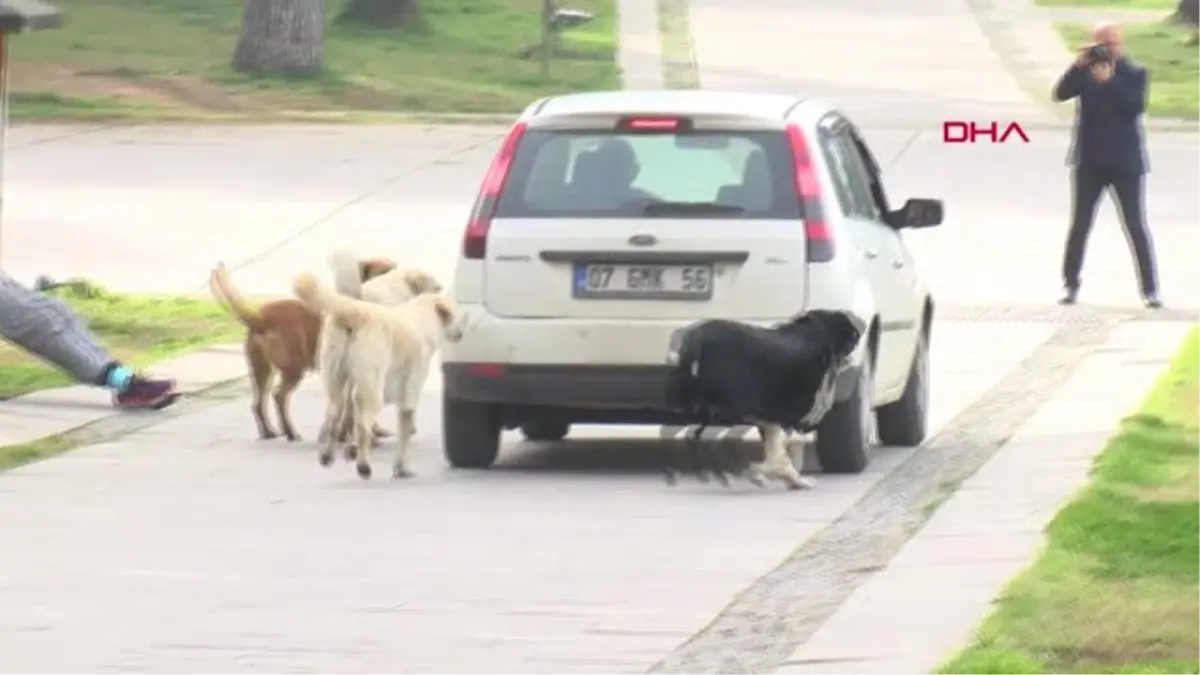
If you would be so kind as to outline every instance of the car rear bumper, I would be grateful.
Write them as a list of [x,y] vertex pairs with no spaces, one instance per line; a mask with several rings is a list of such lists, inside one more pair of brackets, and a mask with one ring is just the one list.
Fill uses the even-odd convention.
[[[673,418],[666,405],[666,381],[671,366],[506,365],[500,364],[443,363],[444,395],[451,399],[495,404],[516,410],[560,408],[563,416],[576,421],[624,421],[632,423],[638,421],[665,423]],[[836,400],[843,401],[853,393],[858,367],[854,366],[842,371],[838,379]]]

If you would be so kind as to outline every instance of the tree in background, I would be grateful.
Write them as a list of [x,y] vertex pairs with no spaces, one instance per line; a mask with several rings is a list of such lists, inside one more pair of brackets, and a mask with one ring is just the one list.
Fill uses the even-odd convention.
[[338,18],[340,21],[359,24],[382,29],[393,28],[401,25],[413,23],[420,20],[420,5],[419,0],[348,0]]
[[1192,45],[1200,43],[1200,0],[1179,0],[1176,8],[1171,18],[1177,22],[1182,24],[1190,28],[1192,32],[1188,44]]
[[321,70],[323,63],[325,13],[324,0],[245,0],[241,33],[232,60],[233,69],[243,72],[261,74],[273,73],[290,74],[314,73]]

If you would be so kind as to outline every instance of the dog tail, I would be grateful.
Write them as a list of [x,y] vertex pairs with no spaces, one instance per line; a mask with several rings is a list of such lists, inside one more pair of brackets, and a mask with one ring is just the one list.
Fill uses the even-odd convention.
[[305,273],[297,276],[293,283],[293,290],[296,296],[310,309],[318,313],[327,315],[332,318],[334,325],[351,332],[361,328],[369,319],[369,304],[340,294],[324,285],[313,274]]
[[258,310],[248,304],[232,283],[227,270],[223,262],[219,262],[210,274],[210,291],[219,304],[231,315],[237,319],[253,332],[260,333],[264,331],[266,326]]
[[334,280],[334,286],[337,292],[355,299],[362,299],[363,271],[360,260],[352,253],[346,250],[334,250],[328,258],[328,265],[333,274]]

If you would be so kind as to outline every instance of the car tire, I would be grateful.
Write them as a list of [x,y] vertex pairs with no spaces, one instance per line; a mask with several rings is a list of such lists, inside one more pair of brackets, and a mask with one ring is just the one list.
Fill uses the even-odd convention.
[[487,404],[444,397],[442,414],[444,454],[451,467],[469,469],[483,469],[491,467],[497,458],[500,446],[501,419],[495,406]]
[[824,472],[836,474],[856,474],[864,471],[869,462],[869,454],[874,442],[875,421],[872,406],[873,371],[872,364],[873,356],[869,354],[858,371],[854,391],[848,399],[834,404],[817,427],[815,448]]
[[521,427],[522,434],[528,441],[545,442],[553,442],[560,441],[566,438],[570,430],[570,424],[566,422],[552,421],[537,421],[524,424]]
[[929,368],[929,348],[927,336],[923,331],[917,343],[904,392],[900,399],[877,409],[877,424],[879,439],[882,444],[906,447],[917,447],[926,439],[927,431],[930,377]]

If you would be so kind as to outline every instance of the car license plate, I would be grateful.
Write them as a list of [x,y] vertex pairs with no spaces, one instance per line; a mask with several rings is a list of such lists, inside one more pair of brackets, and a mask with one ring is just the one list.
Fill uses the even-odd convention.
[[706,300],[712,298],[713,272],[712,265],[639,265],[590,263],[575,265],[573,275],[573,294],[575,298],[596,299],[659,299]]

